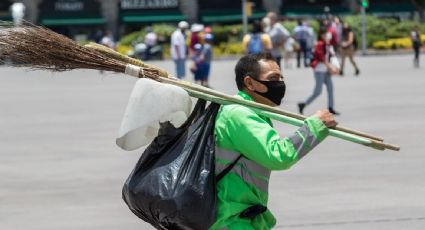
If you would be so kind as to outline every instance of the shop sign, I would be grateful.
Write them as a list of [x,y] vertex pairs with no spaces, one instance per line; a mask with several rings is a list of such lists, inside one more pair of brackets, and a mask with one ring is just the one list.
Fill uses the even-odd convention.
[[178,8],[179,4],[179,0],[121,0],[121,9],[124,10],[129,10],[148,9],[163,9]]
[[54,8],[55,6],[55,11],[76,11],[83,11],[85,7],[83,1],[62,0],[61,0],[60,0],[56,2]]
[[44,0],[39,6],[42,17],[49,16],[62,17],[60,16],[66,17],[77,14],[79,15],[96,16],[100,15],[100,11],[101,7],[98,0]]

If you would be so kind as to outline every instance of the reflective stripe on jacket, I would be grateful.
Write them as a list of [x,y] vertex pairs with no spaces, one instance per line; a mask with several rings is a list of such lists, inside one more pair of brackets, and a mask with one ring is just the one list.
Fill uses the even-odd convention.
[[[271,170],[268,169],[259,164],[244,157],[241,157],[238,161],[234,167],[229,171],[236,174],[246,183],[256,187],[256,188],[265,193],[268,193],[268,187]],[[216,161],[216,174],[219,174],[221,172],[233,162],[241,155],[240,153],[216,147],[216,153],[215,151]]]
[[[254,229],[270,229],[275,225],[276,220],[269,210],[250,220],[239,218],[239,214],[246,209],[254,205],[260,205],[267,206],[268,198],[268,187],[271,170],[283,170],[289,168],[304,156],[327,136],[329,131],[320,119],[316,117],[310,117],[305,120],[305,125],[288,138],[281,138],[273,127],[270,119],[259,115],[249,108],[239,105],[226,105],[221,108],[217,116],[215,125],[216,145],[216,175],[241,154],[244,155],[229,173],[217,183],[218,197],[217,222],[209,229],[249,229],[248,226]],[[244,99],[254,101],[249,95],[241,91],[237,96]]]

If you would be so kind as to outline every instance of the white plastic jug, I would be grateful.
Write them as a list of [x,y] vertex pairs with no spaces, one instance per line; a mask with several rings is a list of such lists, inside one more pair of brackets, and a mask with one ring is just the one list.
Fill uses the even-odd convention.
[[187,92],[181,88],[174,86],[161,83],[148,79],[139,79],[136,84],[132,92],[123,118],[119,132],[119,136],[116,140],[116,144],[124,150],[132,151],[151,143],[153,139],[157,136],[160,127],[158,123],[162,122],[169,121],[176,127],[181,126],[190,114],[192,102]]

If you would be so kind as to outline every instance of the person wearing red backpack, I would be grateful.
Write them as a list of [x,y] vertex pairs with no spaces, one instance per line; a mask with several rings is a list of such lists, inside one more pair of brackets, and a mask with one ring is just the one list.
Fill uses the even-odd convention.
[[318,40],[314,50],[313,59],[310,65],[314,69],[315,83],[315,87],[313,93],[303,102],[298,103],[299,113],[303,114],[305,107],[314,101],[321,93],[323,84],[326,85],[328,96],[328,108],[331,113],[335,115],[339,115],[339,112],[335,111],[334,106],[334,98],[333,85],[332,81],[331,76],[339,73],[339,68],[331,62],[331,58],[335,59],[335,52],[333,46],[331,42],[332,35],[328,32],[327,28],[321,28],[319,33]]

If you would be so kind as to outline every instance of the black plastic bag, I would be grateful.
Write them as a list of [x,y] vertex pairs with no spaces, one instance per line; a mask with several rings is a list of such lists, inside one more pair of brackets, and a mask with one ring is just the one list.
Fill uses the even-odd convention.
[[179,128],[173,127],[169,122],[161,124],[159,134],[143,153],[136,166],[125,183],[122,192],[123,198],[133,213],[158,229],[207,229],[215,222],[216,216],[215,164],[214,159],[215,148],[214,129],[215,119],[219,108],[219,104],[212,104],[205,110],[206,101],[198,100],[193,112],[185,123]]

